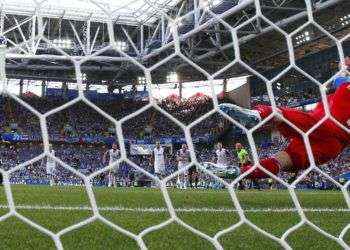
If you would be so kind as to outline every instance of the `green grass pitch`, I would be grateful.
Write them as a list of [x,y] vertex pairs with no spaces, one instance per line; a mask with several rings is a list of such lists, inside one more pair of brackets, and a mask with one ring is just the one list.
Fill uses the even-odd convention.
[[[20,214],[55,233],[65,228],[88,218],[92,216],[92,210],[88,209],[90,205],[86,190],[81,187],[56,187],[13,185],[12,190],[14,201]],[[156,208],[167,208],[160,190],[155,189],[133,188],[105,188],[99,187],[93,189],[101,216],[133,233],[138,234],[148,227],[161,223],[170,218],[168,210]],[[210,236],[214,236],[219,231],[229,227],[240,221],[239,217],[234,208],[233,203],[227,190],[183,190],[167,189],[178,217],[186,223]],[[287,229],[301,221],[297,211],[286,211],[295,208],[287,191],[238,191],[237,195],[247,218],[253,223],[264,230],[280,238]],[[334,236],[338,236],[344,227],[350,223],[350,211],[346,204],[342,193],[338,191],[296,191],[298,197],[308,219],[321,228]],[[64,249],[139,249],[134,240],[118,232],[100,221],[96,221],[67,233],[61,237]],[[55,249],[54,243],[50,237],[31,227],[15,217],[10,217],[0,223],[0,234],[1,240],[0,249]],[[177,224],[173,223],[161,229],[147,234],[143,238],[148,249],[214,249],[211,243]],[[235,230],[219,238],[220,242],[225,249],[281,249],[280,245],[245,224]],[[288,242],[293,249],[342,249],[338,244],[307,226],[303,226],[286,238]],[[8,212],[6,199],[3,188],[1,188],[0,205],[0,212],[3,216]],[[350,232],[346,234],[345,241],[350,245]]]

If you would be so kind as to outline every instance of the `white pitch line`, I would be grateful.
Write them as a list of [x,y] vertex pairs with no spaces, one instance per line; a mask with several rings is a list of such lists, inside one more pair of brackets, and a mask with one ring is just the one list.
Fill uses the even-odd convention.
[[[16,209],[33,210],[63,210],[90,211],[93,209],[88,206],[67,206],[33,205],[16,205]],[[168,212],[168,209],[164,207],[154,208],[139,208],[117,207],[99,207],[99,211],[119,211],[142,212],[155,213],[164,212]],[[187,212],[191,213],[200,212],[225,212],[223,213],[237,212],[237,209],[223,208],[207,208],[176,208],[175,211],[180,212]],[[268,208],[264,209],[246,209],[242,211],[249,213],[264,213],[273,212],[282,213],[297,212],[298,210],[294,208]],[[342,208],[306,208],[302,210],[305,212],[350,212],[350,209]],[[7,209],[9,205],[0,204],[0,209]]]

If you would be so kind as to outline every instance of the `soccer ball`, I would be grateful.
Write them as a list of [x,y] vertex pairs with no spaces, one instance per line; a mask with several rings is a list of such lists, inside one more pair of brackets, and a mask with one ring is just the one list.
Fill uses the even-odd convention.
[[240,168],[236,166],[229,166],[226,171],[226,173],[225,178],[230,179],[234,179],[240,175]]
[[224,168],[220,167],[213,163],[204,163],[206,164],[202,164],[206,167],[206,169],[210,171],[214,174],[224,179],[230,179],[232,180],[236,178],[240,175],[240,171],[239,167],[235,166],[229,166],[226,168]]
[[5,36],[1,35],[0,36],[0,47],[6,47],[7,45],[7,38]]

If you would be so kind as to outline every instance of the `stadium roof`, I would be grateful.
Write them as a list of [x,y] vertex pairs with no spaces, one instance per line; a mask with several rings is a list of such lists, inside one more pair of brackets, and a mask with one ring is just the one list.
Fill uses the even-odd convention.
[[[339,60],[338,53],[331,52],[337,49],[334,40],[313,24],[304,26],[308,19],[308,14],[304,0],[289,0],[281,1],[261,0],[261,12],[270,22],[265,21],[260,18],[254,19],[256,12],[254,0],[201,0],[212,5],[198,7],[193,0],[35,0],[0,0],[0,29],[8,40],[7,46],[12,50],[7,54],[6,67],[7,79],[76,82],[75,66],[71,63],[71,59],[79,61],[89,56],[89,60],[83,63],[80,68],[83,74],[83,81],[93,84],[105,84],[112,88],[139,83],[139,78],[145,74],[131,59],[149,68],[164,60],[162,64],[157,66],[152,72],[152,82],[159,84],[167,83],[167,75],[176,72],[181,82],[205,81],[206,76],[178,56],[170,57],[174,52],[176,42],[173,37],[171,26],[168,19],[161,16],[161,11],[155,11],[151,6],[163,9],[171,19],[177,20],[180,51],[185,57],[210,74],[217,72],[233,62],[236,55],[232,34],[227,26],[238,27],[237,33],[240,49],[241,59],[255,70],[271,78],[290,64],[290,58],[285,36],[269,22],[290,34],[298,28],[303,28],[292,37],[295,57],[299,67],[310,68],[307,72],[314,77],[328,79],[337,68]],[[315,22],[330,34],[338,39],[344,38],[350,31],[350,0],[313,0],[313,15]],[[219,79],[235,77],[247,74],[246,68],[237,63],[223,72]],[[34,36],[39,34],[39,18],[35,11],[35,1],[41,1],[41,11],[44,40]],[[116,45],[122,53],[107,47],[110,43],[110,31],[114,31]],[[309,56],[323,62],[310,62],[300,65],[298,60]],[[113,25],[107,25],[108,16],[102,9],[112,10]],[[350,41],[348,38],[343,44],[345,54],[350,54]],[[214,14],[227,24],[223,25]],[[64,56],[57,48],[64,50]],[[322,64],[325,69],[318,66]]]
[[[118,23],[129,24],[139,24],[137,23],[151,24],[156,20],[159,13],[145,1],[141,0],[87,0],[45,0],[36,2],[42,2],[40,9],[42,16],[53,18],[61,18],[73,20],[85,20],[89,19],[93,21],[103,22],[108,20],[108,15],[105,13],[110,11],[112,20]],[[1,10],[8,14],[23,15],[31,15],[35,13],[36,7],[34,0],[1,0]],[[158,8],[164,9],[166,11],[177,4],[178,0],[151,0],[150,3]]]

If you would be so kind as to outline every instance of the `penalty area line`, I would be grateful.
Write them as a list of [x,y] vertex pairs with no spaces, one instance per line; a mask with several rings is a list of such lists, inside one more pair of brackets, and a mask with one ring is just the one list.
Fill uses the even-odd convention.
[[[92,208],[88,206],[61,206],[39,205],[15,205],[16,209],[29,210],[58,210],[81,211],[92,211]],[[101,211],[117,211],[140,212],[155,213],[166,212],[170,211],[166,207],[152,208],[136,208],[120,207],[116,206],[114,207],[99,207],[98,209]],[[208,208],[204,207],[202,208],[175,208],[175,212],[189,212],[187,213],[203,212],[226,213],[237,212],[237,209],[223,208]],[[266,208],[264,209],[244,209],[243,211],[247,213],[267,213],[271,212],[282,213],[298,212],[297,208]],[[350,209],[342,208],[304,208],[303,211],[306,212],[350,212]],[[0,209],[7,209],[10,207],[7,205],[0,204]]]

